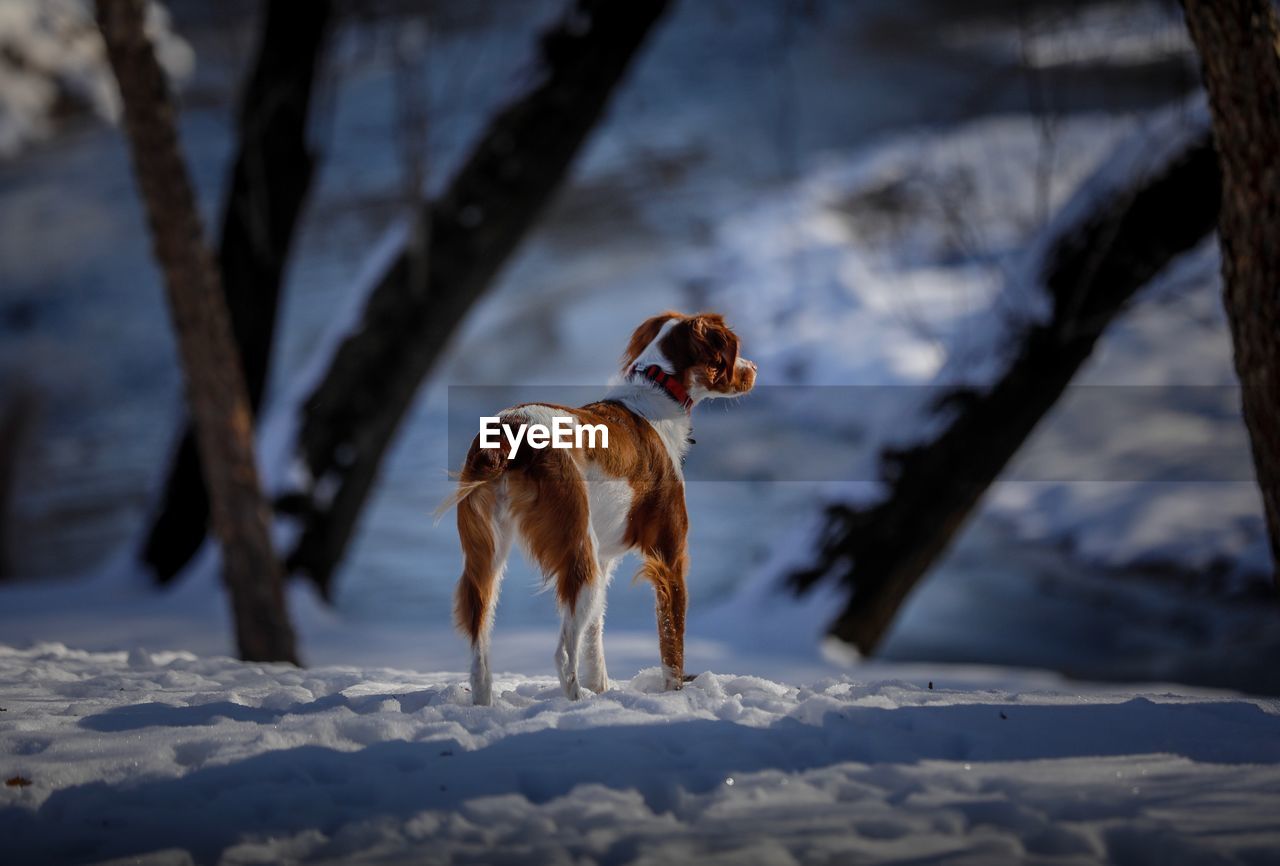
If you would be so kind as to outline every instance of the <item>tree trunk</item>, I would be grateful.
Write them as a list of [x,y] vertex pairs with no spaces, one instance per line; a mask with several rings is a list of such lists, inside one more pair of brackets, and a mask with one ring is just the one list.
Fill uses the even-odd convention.
[[886,499],[864,510],[839,504],[828,509],[828,524],[814,566],[788,576],[791,587],[802,592],[829,575],[851,587],[850,601],[830,627],[830,633],[868,655],[875,650],[909,592],[959,532],[985,492],[1056,401],[1090,355],[1098,338],[1132,296],[1178,254],[1193,247],[1213,229],[1221,188],[1215,156],[1207,133],[1138,189],[1128,189],[1101,203],[1084,222],[1054,241],[1042,267],[1043,288],[1054,303],[1050,321],[1027,328],[1011,362],[989,391],[947,393],[934,407],[955,410],[953,419],[934,440],[908,450],[882,453],[880,470],[891,490]]
[[[293,492],[283,499],[304,524],[300,540],[286,561],[289,568],[310,575],[328,598],[333,571],[344,553],[392,436],[424,377],[443,350],[450,335],[518,245],[555,192],[642,43],[667,6],[667,0],[579,0],[562,21],[541,37],[542,67],[530,89],[493,118],[469,158],[440,199],[432,203],[423,218],[431,228],[425,268],[414,268],[414,250],[407,246],[372,290],[357,330],[339,347],[322,381],[306,402],[296,448],[311,476],[311,489]],[[315,490],[337,491],[320,497]]]
[[136,177],[148,218],[155,256],[163,273],[203,469],[210,488],[214,529],[221,542],[224,578],[231,598],[240,656],[247,660],[297,662],[294,637],[285,609],[282,574],[272,548],[269,530],[270,513],[260,491],[253,447],[252,418],[217,268],[206,246],[193,190],[180,150],[174,104],[144,28],[145,0],[96,0],[98,20],[122,98],[124,122]]
[[[244,372],[251,411],[258,412],[265,389],[282,280],[297,221],[310,185],[315,162],[307,140],[308,120],[314,81],[331,13],[331,0],[310,0],[306,3],[272,0],[266,5],[256,62],[243,94],[239,120],[239,141],[226,200],[218,262],[234,334]],[[162,585],[172,580],[198,551],[205,538],[209,514],[208,494],[197,452],[194,428],[186,421],[166,484],[163,501],[145,542],[142,558]]]
[[1224,283],[1224,303],[1233,341],[1234,363],[1242,388],[1243,415],[1249,435],[1270,541],[1274,579],[1280,587],[1280,56],[1280,26],[1271,0],[1184,0],[1186,20],[1201,57],[1205,84],[1209,94],[1215,140],[1221,165],[1223,184],[1219,229]]
[[6,403],[0,404],[0,581],[10,577],[12,566],[9,544],[11,537],[11,507],[18,466],[28,433],[36,413],[36,396],[26,385],[20,384],[13,390]]

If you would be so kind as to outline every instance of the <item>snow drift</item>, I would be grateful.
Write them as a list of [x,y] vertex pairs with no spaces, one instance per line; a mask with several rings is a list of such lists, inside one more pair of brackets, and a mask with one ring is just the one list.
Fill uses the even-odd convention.
[[800,688],[750,676],[704,673],[680,693],[663,693],[656,668],[575,704],[566,701],[551,677],[497,676],[494,708],[471,707],[462,674],[253,665],[180,653],[86,653],[48,644],[28,650],[0,649],[0,798],[0,832],[8,862],[258,863],[263,862],[834,862],[915,859],[1060,862],[1262,862],[1280,849],[1280,707],[1275,702],[1218,696],[1084,691],[1070,694],[827,679]]

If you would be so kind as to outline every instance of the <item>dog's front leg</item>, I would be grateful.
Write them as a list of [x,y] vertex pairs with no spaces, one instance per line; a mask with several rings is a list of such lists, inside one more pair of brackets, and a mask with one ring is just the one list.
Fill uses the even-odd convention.
[[583,684],[597,695],[608,690],[608,678],[603,646],[603,616],[598,616],[593,623],[588,624],[584,638],[583,669]]
[[684,684],[683,653],[687,598],[685,582],[685,557],[679,557],[673,564],[654,560],[646,563],[645,572],[655,588],[657,624],[665,690],[680,690]]

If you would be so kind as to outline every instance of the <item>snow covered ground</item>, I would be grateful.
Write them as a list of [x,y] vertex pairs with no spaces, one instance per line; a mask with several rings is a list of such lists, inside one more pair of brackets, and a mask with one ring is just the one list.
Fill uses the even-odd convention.
[[1045,689],[1027,685],[830,678],[800,686],[726,673],[702,673],[680,693],[662,693],[657,668],[613,683],[609,692],[570,704],[551,677],[498,676],[494,708],[472,708],[462,675],[337,667],[303,670],[174,653],[85,653],[46,643],[28,650],[0,649],[0,820],[5,862],[18,863],[350,863],[835,863],[839,862],[1264,863],[1280,854],[1280,703],[1222,695]]

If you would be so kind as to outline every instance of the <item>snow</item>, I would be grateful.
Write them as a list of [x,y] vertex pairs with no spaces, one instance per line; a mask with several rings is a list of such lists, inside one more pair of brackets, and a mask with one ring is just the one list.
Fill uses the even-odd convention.
[[[1256,488],[1229,465],[1209,481],[1151,481],[1130,458],[1137,447],[1158,467],[1204,439],[1241,452],[1213,243],[1192,251],[1147,289],[1101,343],[1080,382],[1135,395],[1161,419],[1158,438],[1142,428],[1098,441],[1080,421],[1096,403],[1064,401],[958,544],[906,604],[878,659],[855,659],[820,638],[844,594],[827,585],[797,601],[778,590],[778,576],[803,563],[823,494],[873,495],[875,452],[915,403],[866,399],[872,388],[922,391],[939,378],[980,380],[1001,317],[1037,314],[1036,294],[1016,292],[1019,261],[1086,180],[1110,160],[1113,180],[1145,168],[1165,121],[1193,135],[1196,109],[1152,112],[1153,93],[1112,93],[1119,71],[1191,57],[1177,14],[1165,4],[1094,3],[1021,27],[960,28],[941,3],[825,4],[782,39],[791,4],[677,4],[586,151],[561,198],[464,324],[404,425],[330,609],[301,583],[287,593],[307,670],[233,662],[229,613],[211,546],[172,590],[158,594],[138,572],[132,551],[179,400],[171,351],[123,150],[114,130],[87,128],[2,165],[6,287],[38,313],[35,335],[2,341],[10,369],[46,371],[55,412],[19,501],[22,568],[45,579],[0,589],[0,778],[32,782],[0,787],[0,858],[7,862],[730,862],[1271,862],[1280,850],[1280,703],[1184,683],[1280,695],[1275,604],[1208,596],[1206,574],[1266,567]],[[661,693],[650,589],[615,581],[605,639],[613,688],[575,705],[564,700],[552,675],[557,615],[526,563],[513,564],[494,631],[495,707],[469,706],[466,645],[450,627],[449,595],[459,567],[456,533],[428,516],[446,492],[447,384],[602,385],[633,324],[664,306],[722,308],[761,367],[761,394],[698,419],[700,445],[690,459],[688,492],[692,562],[687,669],[699,675],[682,693]],[[274,490],[291,481],[287,450],[299,403],[359,314],[363,294],[403,232],[398,158],[387,66],[367,57],[397,20],[340,31],[326,77],[317,140],[326,157],[289,279],[274,383],[260,435],[265,477]],[[432,31],[432,183],[443,183],[496,102],[527,81],[530,31],[560,4],[543,2],[490,25]],[[69,9],[80,17],[53,80],[0,75],[0,149],[47,135],[48,87],[88,87],[93,110],[110,117],[109,84],[83,0],[0,1],[0,48],[17,20],[23,46],[41,47],[36,16]],[[203,202],[215,206],[229,145],[230,96],[184,110],[184,137]],[[1043,73],[1100,63],[1105,79],[1059,116],[1028,112],[1018,62]],[[202,85],[234,92],[247,51],[200,42]],[[1062,480],[1038,460],[1084,449],[1117,480]],[[1184,587],[1102,568],[1164,561],[1197,570]],[[852,480],[825,486],[799,458],[842,451]],[[801,399],[803,430],[769,405],[779,392]],[[771,474],[753,474],[775,447],[796,458]],[[1218,389],[1192,401],[1181,385]],[[1148,143],[1112,157],[1136,133]]]
[[[0,156],[11,156],[32,143],[47,138],[55,130],[55,116],[66,108],[63,99],[91,110],[100,117],[114,121],[119,116],[119,97],[96,25],[90,0],[5,0],[0,5]],[[191,74],[195,57],[188,44],[171,31],[168,8],[152,0],[147,7],[146,30],[156,46],[157,58],[171,78],[180,82]]]
[[662,693],[659,669],[649,668],[600,695],[570,704],[551,677],[497,676],[494,708],[470,707],[464,675],[339,667],[304,670],[169,652],[90,653],[44,643],[25,651],[0,646],[0,772],[31,784],[0,788],[0,833],[12,862],[98,862],[120,857],[143,863],[380,862],[805,862],[940,860],[951,862],[1032,859],[1038,862],[1262,862],[1280,846],[1280,704],[1225,695],[1085,689],[1062,691],[836,677],[797,687],[753,676],[703,672],[680,693]]
[[[10,645],[27,647],[54,640],[83,650],[182,651],[207,656],[235,653],[229,605],[220,583],[217,549],[207,544],[180,583],[159,593],[126,551],[96,572],[68,581],[30,582],[7,585],[0,596],[0,633]],[[305,663],[465,670],[471,662],[467,644],[454,630],[448,604],[384,614],[374,623],[321,602],[310,583],[291,581],[286,598]],[[823,657],[819,645],[823,613],[805,605],[787,605],[788,616],[775,618],[771,639],[763,640],[766,631],[743,633],[730,608],[693,606],[686,641],[686,657],[691,664],[714,665],[732,659],[758,673],[782,677],[823,676],[841,671],[838,663]],[[530,674],[550,674],[560,621],[552,598],[539,590],[540,583],[522,587],[508,579],[499,613],[492,654],[494,669]],[[628,676],[659,661],[650,587],[621,579],[611,588],[606,642],[611,673]],[[430,575],[448,590],[457,573]],[[434,531],[456,543],[452,528],[441,526]],[[777,605],[766,586],[757,602]],[[512,609],[530,613],[512,616]],[[807,605],[822,601],[818,594]],[[807,623],[800,618],[810,610]]]
[[992,47],[1011,62],[1022,63],[1033,69],[1042,70],[1095,63],[1108,67],[1120,67],[1179,61],[1192,65],[1196,54],[1181,19],[1160,2],[1105,2],[1086,3],[1023,9],[1016,26],[976,26],[968,21],[951,29],[958,44]]

